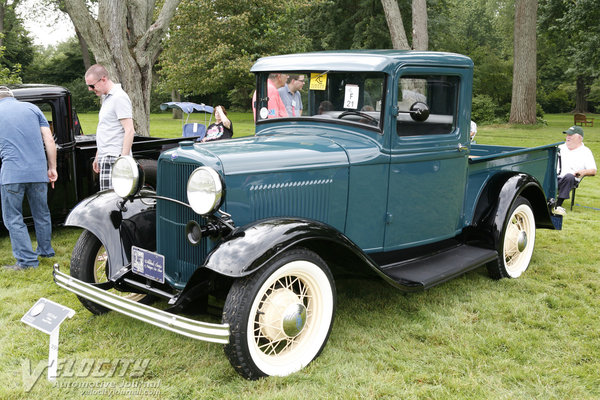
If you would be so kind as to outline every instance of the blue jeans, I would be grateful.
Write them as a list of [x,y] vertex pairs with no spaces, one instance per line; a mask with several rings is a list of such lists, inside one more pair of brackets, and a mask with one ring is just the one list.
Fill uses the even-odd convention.
[[[2,216],[4,224],[9,232],[13,253],[18,266],[39,266],[38,255],[49,257],[54,256],[55,252],[51,244],[51,235],[52,229],[50,212],[47,203],[47,183],[17,183],[1,185]],[[28,201],[33,218],[38,245],[35,253],[33,250],[27,227],[24,222],[22,209],[25,195]]]

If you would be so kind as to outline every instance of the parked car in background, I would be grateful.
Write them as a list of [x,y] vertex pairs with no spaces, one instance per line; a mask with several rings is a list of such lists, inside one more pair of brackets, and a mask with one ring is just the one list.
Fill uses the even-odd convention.
[[[38,106],[44,113],[49,122],[57,147],[57,164],[58,178],[54,189],[48,188],[48,203],[54,224],[61,224],[70,211],[76,204],[99,190],[98,175],[92,170],[92,163],[96,153],[96,142],[95,135],[84,135],[79,122],[76,111],[73,109],[71,95],[67,89],[59,86],[36,84],[26,84],[22,85],[9,85],[16,99],[29,102]],[[162,151],[173,147],[186,138],[160,138],[135,135],[132,151],[134,156],[146,170],[147,183],[154,187],[156,170],[156,161]],[[31,226],[33,222],[27,203],[25,203],[24,212],[25,222]],[[3,229],[2,218],[0,213],[0,225]]]

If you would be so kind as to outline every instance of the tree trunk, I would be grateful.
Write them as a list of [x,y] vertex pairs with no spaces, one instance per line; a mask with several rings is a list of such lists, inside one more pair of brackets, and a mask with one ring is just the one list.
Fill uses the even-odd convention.
[[415,50],[424,51],[428,50],[428,21],[426,0],[413,0],[412,5],[412,24],[413,28],[412,33],[412,48]]
[[132,102],[134,126],[137,134],[149,136],[150,97],[152,82],[152,68],[161,49],[161,40],[181,0],[165,0],[155,21],[153,22],[155,0],[99,0],[97,20],[91,15],[86,5],[86,0],[65,0],[65,7],[76,29],[81,35],[94,55],[97,62],[106,67],[112,80],[122,84],[123,88],[128,94]]
[[588,111],[587,105],[588,107],[587,97],[589,93],[589,87],[587,84],[587,79],[583,76],[577,76],[576,85],[576,103],[574,112],[579,113],[587,113]]
[[[171,100],[174,102],[180,102],[181,100],[181,96],[178,90],[174,89],[172,89],[171,94]],[[181,109],[173,108],[172,111],[172,118],[175,119],[181,119],[183,118]]]
[[89,49],[85,40],[82,35],[81,35],[77,29],[75,29],[76,35],[78,39],[80,46],[81,51],[82,53],[82,57],[84,65],[86,72],[91,66],[91,61],[89,53]]
[[4,23],[6,11],[6,4],[7,0],[0,0],[0,46],[1,48],[4,44]]
[[509,123],[531,124],[536,124],[536,34],[537,0],[516,0],[515,7],[514,38],[514,55],[513,80],[511,110]]
[[385,13],[386,19],[390,33],[393,49],[406,50],[410,49],[403,24],[401,14],[396,0],[381,0],[382,5]]

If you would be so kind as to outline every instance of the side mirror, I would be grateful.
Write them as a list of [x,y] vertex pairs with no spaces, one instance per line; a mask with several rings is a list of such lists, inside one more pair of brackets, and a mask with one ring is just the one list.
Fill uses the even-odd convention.
[[409,112],[412,119],[419,122],[422,122],[427,120],[429,116],[430,112],[428,107],[426,103],[420,102],[416,102],[411,105]]

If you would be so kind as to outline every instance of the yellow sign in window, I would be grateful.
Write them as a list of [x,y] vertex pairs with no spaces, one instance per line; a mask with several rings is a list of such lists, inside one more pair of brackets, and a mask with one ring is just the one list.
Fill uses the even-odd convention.
[[321,74],[319,73],[311,73],[310,82],[310,90],[326,90],[327,76],[326,72]]

